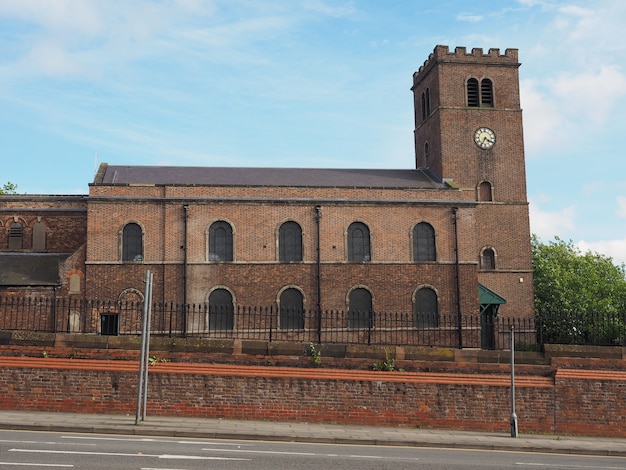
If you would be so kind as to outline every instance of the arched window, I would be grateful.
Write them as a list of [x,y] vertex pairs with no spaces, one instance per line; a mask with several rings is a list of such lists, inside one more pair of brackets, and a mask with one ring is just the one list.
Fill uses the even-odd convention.
[[349,328],[359,329],[360,328],[369,328],[373,326],[374,317],[372,303],[372,295],[366,288],[355,288],[350,292],[349,297],[348,324]]
[[415,262],[423,262],[436,261],[435,230],[429,223],[421,222],[416,224],[413,230],[413,256]]
[[9,250],[21,250],[23,247],[23,227],[21,223],[15,221],[10,224],[9,228],[8,247]]
[[496,270],[496,258],[495,251],[491,248],[487,247],[482,250],[481,257],[481,268],[484,270]]
[[369,228],[364,224],[360,222],[353,222],[348,228],[347,236],[348,248],[348,261],[353,262],[367,262],[371,260],[370,245],[370,237]]
[[430,97],[430,92],[429,88],[425,88],[427,89],[422,93],[421,97],[422,119],[423,121],[430,116],[431,112]]
[[415,297],[413,312],[413,317],[414,325],[418,328],[439,327],[439,319],[437,295],[433,288],[425,287],[417,290]]
[[234,325],[234,307],[232,294],[226,289],[220,288],[212,291],[209,296],[209,331],[214,330],[232,330]]
[[293,330],[304,329],[304,316],[303,295],[297,288],[287,288],[281,293],[279,302],[280,312],[280,328],[282,329]]
[[479,90],[479,86],[477,78],[469,78],[467,81],[467,107],[479,107],[480,103]]
[[302,261],[302,230],[299,224],[292,221],[281,224],[279,231],[279,260],[282,262],[297,262]]
[[492,81],[486,78],[481,81],[481,106],[488,107],[493,107],[493,88]]
[[231,225],[227,222],[223,221],[216,221],[209,227],[209,250],[208,257],[209,261],[225,261],[223,262],[233,261],[233,233]]
[[490,183],[486,181],[482,181],[484,182],[481,182],[478,188],[478,195],[479,201],[489,202],[493,200],[492,197],[492,187]]
[[33,225],[32,232],[32,246],[34,251],[46,251],[46,229],[45,225],[41,222],[37,222]]
[[129,223],[124,226],[122,241],[122,261],[139,262],[143,261],[143,235],[141,227],[135,223]]

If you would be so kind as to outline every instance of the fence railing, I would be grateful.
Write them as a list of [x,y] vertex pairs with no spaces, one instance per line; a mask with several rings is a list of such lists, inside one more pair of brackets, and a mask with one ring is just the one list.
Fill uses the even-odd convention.
[[[455,314],[440,314],[429,312],[410,313],[362,312],[335,310],[282,309],[275,306],[264,307],[218,306],[203,304],[182,305],[171,303],[153,303],[151,317],[151,335],[174,337],[194,336],[203,338],[247,340],[382,345],[407,345],[458,348],[461,333],[463,347],[494,349],[509,349],[511,325],[515,327],[516,343],[520,349],[539,349],[537,331],[534,318],[499,318],[492,320],[478,315],[465,315],[460,318]],[[143,303],[59,298],[0,297],[0,330],[24,330],[38,332],[59,332],[110,335],[140,335]]]
[[537,315],[537,320],[540,336],[539,340],[543,343],[554,344],[563,344],[609,346],[626,346],[626,312],[621,313],[571,312],[542,312]]

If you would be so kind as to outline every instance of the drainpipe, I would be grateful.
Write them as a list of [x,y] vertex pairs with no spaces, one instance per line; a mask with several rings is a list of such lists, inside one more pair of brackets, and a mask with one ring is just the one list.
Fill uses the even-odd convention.
[[321,322],[322,324],[321,316],[322,318],[321,309],[321,219],[322,215],[321,210],[321,206],[318,204],[315,208],[316,212],[317,236],[317,306],[317,317],[318,323],[317,327],[318,341],[319,344],[321,341]]
[[187,324],[187,278],[188,256],[187,243],[188,245],[188,212],[189,208],[188,204],[183,204],[184,216],[184,235],[183,246],[182,246],[184,258],[183,265],[183,275],[182,273],[183,281],[183,335],[186,336]]
[[452,207],[455,242],[455,271],[456,279],[457,313],[458,344],[459,349],[463,349],[462,326],[461,302],[460,297],[461,293],[460,282],[460,272],[459,251],[458,228],[458,222],[457,217],[458,207]]

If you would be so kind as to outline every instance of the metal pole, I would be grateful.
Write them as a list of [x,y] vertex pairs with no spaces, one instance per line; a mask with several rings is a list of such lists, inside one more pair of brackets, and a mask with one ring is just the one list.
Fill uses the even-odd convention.
[[456,285],[457,307],[457,319],[458,341],[458,348],[463,350],[463,331],[462,320],[461,305],[460,268],[459,242],[458,233],[458,220],[457,214],[458,210],[457,206],[452,208],[453,216],[453,221],[455,241],[455,265]]
[[136,415],[135,424],[138,425],[141,418],[142,400],[144,372],[144,368],[146,367],[145,349],[146,337],[147,313],[148,307],[147,299],[148,287],[150,279],[150,272],[149,269],[146,274],[143,309],[142,310],[142,330],[139,373],[138,378]]
[[149,271],[149,279],[147,291],[147,297],[145,300],[148,306],[147,310],[146,333],[145,332],[146,340],[144,358],[145,356],[144,365],[145,363],[144,372],[144,379],[143,384],[144,388],[143,395],[142,416],[144,420],[146,416],[147,400],[148,374],[150,342],[151,322],[152,296],[153,274]]
[[516,438],[518,435],[518,422],[515,407],[515,371],[514,350],[515,346],[514,329],[514,325],[512,325],[510,329],[511,370],[511,414],[510,418],[511,432],[511,437]]
[[321,206],[317,205],[315,208],[316,212],[317,232],[317,293],[317,302],[316,306],[317,314],[317,339],[318,343],[321,343],[321,326],[322,322],[321,317],[321,219],[322,215],[321,210]]

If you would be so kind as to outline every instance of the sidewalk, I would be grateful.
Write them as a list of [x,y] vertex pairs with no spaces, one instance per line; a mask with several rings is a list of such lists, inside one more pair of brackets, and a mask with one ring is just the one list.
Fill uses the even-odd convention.
[[209,419],[198,418],[149,416],[140,425],[135,425],[135,416],[9,411],[0,409],[0,430],[28,430],[175,437],[223,439],[263,440],[366,445],[461,448],[479,449],[620,456],[626,457],[626,439],[612,438],[597,438],[545,435],[521,435],[514,439],[507,434],[457,431],[337,425]]

